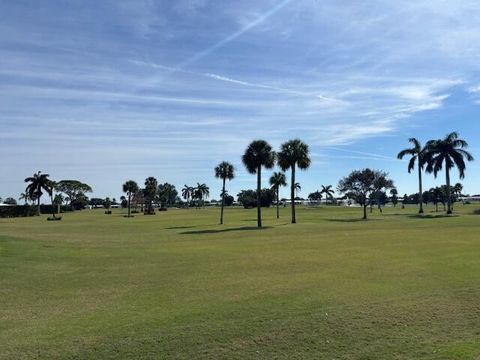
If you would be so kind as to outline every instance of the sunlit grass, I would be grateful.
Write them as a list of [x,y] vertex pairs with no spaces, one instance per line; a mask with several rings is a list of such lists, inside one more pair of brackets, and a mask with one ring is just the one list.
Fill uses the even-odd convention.
[[218,225],[219,209],[178,210],[127,219],[119,211],[109,216],[100,211],[87,211],[64,215],[62,222],[47,222],[45,218],[0,219],[0,358],[129,358],[230,359],[258,358],[367,359],[475,359],[480,353],[480,216],[472,214],[475,207],[456,205],[455,210],[460,216],[444,217],[428,208],[426,216],[416,217],[414,208],[386,210],[382,216],[376,210],[369,221],[356,221],[362,216],[360,208],[299,208],[297,225],[288,224],[289,209],[282,209],[281,220],[275,220],[275,209],[264,210],[264,229],[256,230],[255,210],[226,209],[224,226]]

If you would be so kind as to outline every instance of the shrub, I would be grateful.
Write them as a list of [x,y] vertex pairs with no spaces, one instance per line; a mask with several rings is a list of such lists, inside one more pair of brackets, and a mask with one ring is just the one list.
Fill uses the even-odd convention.
[[473,212],[474,215],[480,215],[480,207],[479,209],[475,209]]

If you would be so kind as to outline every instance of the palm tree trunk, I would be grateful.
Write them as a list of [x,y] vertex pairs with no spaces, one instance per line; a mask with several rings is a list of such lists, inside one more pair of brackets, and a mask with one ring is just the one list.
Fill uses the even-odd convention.
[[422,172],[422,168],[420,159],[418,159],[418,167],[419,185],[419,204],[420,202],[419,214],[423,214],[424,213],[423,204],[423,191]]
[[295,164],[293,164],[291,168],[291,211],[292,221],[291,219],[292,224],[295,224],[296,222],[295,203]]
[[277,210],[276,215],[277,215],[277,219],[279,219],[279,187],[277,184],[276,191],[276,200],[277,204],[276,205],[277,209],[275,210]]
[[369,206],[365,203],[363,206],[363,214],[364,212],[363,219],[366,220],[367,218],[367,206]]
[[220,223],[222,226],[223,222],[224,211],[225,195],[225,178],[223,178],[222,195],[221,212]]
[[56,218],[55,213],[55,208],[54,204],[55,205],[54,203],[53,196],[51,196],[51,200],[52,214],[53,218]]
[[261,208],[261,166],[259,166],[257,170],[257,225],[260,229],[262,227]]
[[128,197],[128,217],[130,217],[131,213],[131,195],[129,192]]
[[40,206],[41,208],[40,201],[40,196],[38,196],[37,203],[37,216],[40,216],[41,214],[41,210]]
[[451,194],[450,183],[450,175],[448,166],[446,166],[446,174],[447,192],[447,203],[448,205],[447,214],[452,214]]

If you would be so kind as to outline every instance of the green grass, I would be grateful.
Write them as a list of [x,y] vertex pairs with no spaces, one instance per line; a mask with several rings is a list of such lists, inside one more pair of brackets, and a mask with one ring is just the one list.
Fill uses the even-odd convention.
[[127,219],[119,212],[109,216],[100,211],[87,211],[64,215],[62,222],[47,222],[45,218],[0,219],[0,359],[56,358],[89,359],[133,358],[220,359],[478,359],[480,355],[480,217],[472,214],[475,207],[456,205],[460,216],[443,217],[431,212],[421,218],[414,216],[414,209],[389,209],[382,215],[375,211],[370,221],[358,221],[362,210],[329,207],[298,209],[298,225],[288,223],[289,209],[282,209],[281,220],[274,219],[274,209],[264,210],[264,230],[255,229],[255,210],[226,209],[226,226],[217,226],[219,209],[178,210]]

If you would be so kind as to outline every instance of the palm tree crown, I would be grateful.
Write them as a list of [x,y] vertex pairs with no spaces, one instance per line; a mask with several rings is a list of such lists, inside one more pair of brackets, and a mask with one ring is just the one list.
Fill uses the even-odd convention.
[[459,139],[459,134],[456,132],[452,132],[443,139],[437,140],[432,140],[427,143],[428,154],[428,164],[426,169],[429,174],[433,172],[435,177],[439,174],[437,173],[442,170],[445,164],[446,169],[450,170],[456,166],[459,172],[460,179],[464,179],[466,167],[465,159],[468,161],[473,161],[474,157],[466,150],[468,148],[468,144],[465,140]]
[[326,199],[332,199],[333,197],[334,191],[332,185],[328,185],[326,186],[322,185],[321,188],[321,194],[325,194]]

